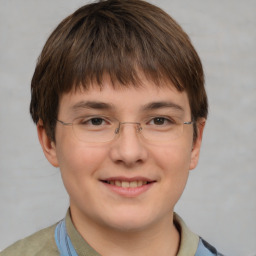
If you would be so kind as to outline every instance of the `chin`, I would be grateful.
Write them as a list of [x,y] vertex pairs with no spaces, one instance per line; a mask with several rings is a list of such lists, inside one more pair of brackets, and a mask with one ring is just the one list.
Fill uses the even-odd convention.
[[117,222],[115,221],[110,227],[108,222],[108,226],[113,230],[115,230],[121,232],[137,232],[143,230],[147,228],[147,226],[150,226],[149,223],[142,222],[130,220],[128,221],[121,221]]
[[151,226],[156,220],[157,218],[153,216],[149,216],[148,214],[144,214],[141,212],[135,212],[128,211],[120,213],[116,214],[108,217],[106,222],[105,223],[110,227],[118,231],[129,232],[134,232],[139,231]]

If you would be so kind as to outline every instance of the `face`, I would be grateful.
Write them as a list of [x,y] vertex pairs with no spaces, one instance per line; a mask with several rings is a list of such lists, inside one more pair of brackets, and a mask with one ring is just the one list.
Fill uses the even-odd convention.
[[[57,123],[56,130],[56,143],[50,142],[42,126],[38,125],[39,138],[47,158],[55,166],[59,166],[64,184],[70,197],[70,206],[73,219],[82,220],[105,228],[121,230],[130,230],[145,229],[164,220],[169,219],[175,205],[183,192],[190,170],[196,166],[198,159],[203,126],[199,127],[199,135],[197,140],[193,143],[193,125],[185,125],[183,134],[174,140],[161,144],[148,141],[136,129],[136,124],[123,124],[119,135],[110,142],[100,143],[86,143],[78,139],[73,133],[72,126],[67,126]],[[106,81],[102,90],[95,86],[84,92],[80,91],[64,94],[60,100],[58,119],[68,123],[73,121],[78,117],[86,115],[109,116],[116,118],[121,122],[139,122],[149,117],[166,116],[176,111],[184,122],[191,121],[190,108],[186,92],[178,92],[170,83],[170,88],[165,87],[157,88],[151,81],[145,81],[144,86],[139,88],[113,89],[111,85]]]

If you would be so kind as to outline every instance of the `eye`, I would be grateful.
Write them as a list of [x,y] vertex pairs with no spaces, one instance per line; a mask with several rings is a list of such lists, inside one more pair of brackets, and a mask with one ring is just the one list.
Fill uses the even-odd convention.
[[170,125],[175,123],[174,121],[168,118],[162,117],[155,117],[153,118],[149,121],[150,126],[151,125],[158,125],[156,126]]
[[166,118],[161,117],[157,117],[152,120],[153,122],[153,124],[157,125],[161,125],[165,124],[166,120]]
[[91,118],[88,122],[92,124],[93,125],[97,125],[95,126],[101,125],[102,125],[102,124],[104,121],[104,119],[100,118]]
[[101,117],[85,117],[83,118],[82,118],[78,120],[77,120],[79,125],[86,126],[100,126],[105,125],[109,123],[105,118]]

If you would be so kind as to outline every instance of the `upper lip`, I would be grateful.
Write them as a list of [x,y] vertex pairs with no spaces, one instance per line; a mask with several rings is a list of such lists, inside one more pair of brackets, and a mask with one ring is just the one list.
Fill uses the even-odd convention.
[[104,181],[124,181],[128,182],[139,181],[154,182],[157,181],[146,177],[139,176],[131,177],[117,176],[115,177],[110,177],[102,179],[99,180]]

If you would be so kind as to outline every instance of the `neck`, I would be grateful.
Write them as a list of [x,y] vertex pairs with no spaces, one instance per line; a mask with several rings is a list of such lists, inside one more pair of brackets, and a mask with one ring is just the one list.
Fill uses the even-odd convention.
[[165,219],[139,230],[126,231],[105,227],[85,218],[78,215],[71,210],[71,214],[73,223],[80,234],[100,255],[109,256],[115,256],[119,255],[126,256],[130,255],[137,256],[149,256],[154,255],[169,256],[173,256],[177,255],[180,241],[180,236],[173,222],[173,214],[171,214]]

